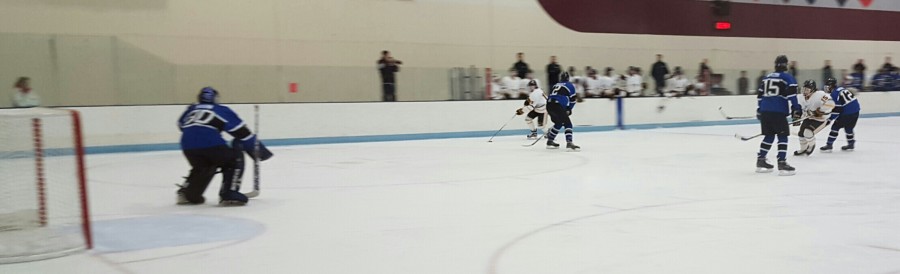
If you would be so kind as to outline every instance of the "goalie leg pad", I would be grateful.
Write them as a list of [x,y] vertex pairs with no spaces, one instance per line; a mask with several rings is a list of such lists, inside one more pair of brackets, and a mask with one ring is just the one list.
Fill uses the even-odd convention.
[[236,201],[246,203],[247,197],[243,194],[239,192],[240,190],[245,163],[243,154],[244,150],[240,142],[235,142],[230,152],[230,157],[225,160],[221,165],[223,177],[222,185],[220,189],[219,195],[222,201]]

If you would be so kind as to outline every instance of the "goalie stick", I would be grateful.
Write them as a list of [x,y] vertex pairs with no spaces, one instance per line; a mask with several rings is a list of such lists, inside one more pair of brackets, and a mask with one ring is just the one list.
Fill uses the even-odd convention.
[[254,104],[254,132],[256,136],[254,144],[253,157],[254,167],[253,190],[244,194],[249,198],[253,198],[259,196],[260,192],[260,166],[259,153],[260,149],[259,130],[259,106]]

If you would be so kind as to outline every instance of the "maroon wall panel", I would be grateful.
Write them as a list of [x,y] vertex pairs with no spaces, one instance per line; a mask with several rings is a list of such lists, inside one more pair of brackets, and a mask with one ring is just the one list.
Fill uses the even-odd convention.
[[[580,32],[704,36],[737,37],[866,40],[900,41],[900,12],[871,10],[735,3],[731,3],[730,16],[717,16],[713,13],[712,2],[693,0],[538,0],[545,11],[558,23],[570,29]],[[715,30],[713,26],[715,21],[728,21],[732,23],[732,30]]]

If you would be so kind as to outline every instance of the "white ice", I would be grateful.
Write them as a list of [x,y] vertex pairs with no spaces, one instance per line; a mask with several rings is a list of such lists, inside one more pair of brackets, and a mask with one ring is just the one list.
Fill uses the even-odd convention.
[[[262,195],[244,207],[217,207],[218,176],[206,193],[206,206],[175,206],[174,190],[189,167],[179,151],[89,155],[87,160],[95,238],[102,248],[61,258],[27,263],[0,265],[0,273],[375,273],[408,274],[651,273],[900,273],[900,139],[900,117],[860,119],[856,152],[815,153],[809,158],[788,157],[788,162],[797,168],[796,176],[754,173],[760,138],[745,142],[732,138],[735,133],[751,135],[758,131],[758,125],[718,126],[586,133],[576,131],[575,140],[583,151],[547,150],[541,145],[526,148],[524,136],[500,137],[490,143],[484,138],[273,147],[276,156],[262,165]],[[818,134],[818,146],[824,144],[828,131]],[[798,149],[796,137],[792,136],[789,150]],[[835,146],[846,144],[842,133]],[[245,190],[253,176],[247,172]]]

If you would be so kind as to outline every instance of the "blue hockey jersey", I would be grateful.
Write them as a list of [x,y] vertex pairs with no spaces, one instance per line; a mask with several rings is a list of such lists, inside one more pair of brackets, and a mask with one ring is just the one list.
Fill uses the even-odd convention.
[[833,114],[831,115],[830,119],[836,119],[838,115],[845,114],[852,114],[860,112],[861,108],[859,103],[851,91],[843,87],[836,87],[831,93],[831,97],[835,103],[835,107],[832,111]]
[[[793,76],[784,72],[774,72],[767,75],[761,82],[757,94],[759,112],[772,112],[783,113],[786,115],[790,113],[792,108],[795,111],[801,111],[802,109],[797,100],[797,82]],[[790,109],[788,104],[790,101]]]
[[575,86],[571,82],[565,81],[567,82],[561,82],[554,85],[551,90],[548,99],[548,103],[556,103],[561,105],[568,110],[572,110],[576,102],[575,97],[577,95],[575,91]]
[[182,149],[197,149],[225,145],[226,141],[222,138],[221,131],[225,131],[236,138],[240,140],[243,145],[248,148],[253,147],[257,137],[247,128],[245,124],[230,108],[218,104],[200,103],[189,106],[179,119],[178,124],[179,128],[182,132],[180,143]]

